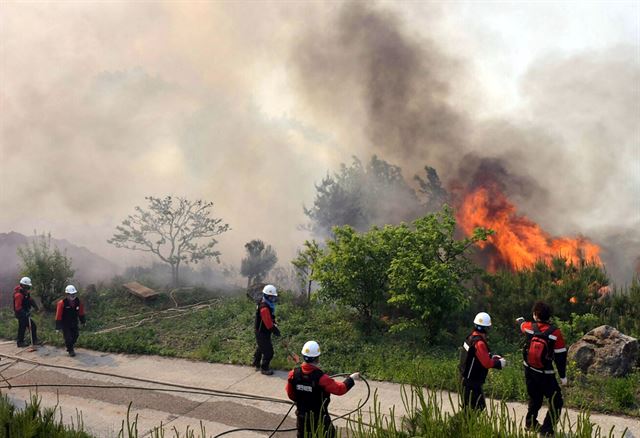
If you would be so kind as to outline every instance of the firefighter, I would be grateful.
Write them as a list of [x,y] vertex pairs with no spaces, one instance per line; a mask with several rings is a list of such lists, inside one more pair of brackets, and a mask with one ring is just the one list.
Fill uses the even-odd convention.
[[483,390],[483,386],[487,376],[489,368],[502,369],[506,366],[506,360],[500,356],[491,354],[487,341],[487,332],[491,326],[491,316],[485,312],[480,312],[475,316],[474,321],[475,328],[469,336],[464,341],[461,351],[459,367],[461,374],[463,389],[463,407],[484,410],[486,406]]
[[39,310],[35,301],[30,295],[30,290],[32,286],[32,280],[28,277],[22,277],[18,285],[14,290],[14,312],[15,316],[18,320],[17,347],[22,348],[27,346],[24,340],[25,331],[28,327],[31,332],[31,339],[34,346],[39,344],[37,333],[37,325],[31,318],[31,310]]
[[75,357],[74,347],[79,335],[79,322],[84,326],[86,320],[83,305],[77,297],[77,290],[72,284],[65,287],[65,298],[58,301],[56,309],[56,331],[62,330],[66,348],[70,357]]
[[[540,301],[535,303],[532,310],[533,316],[533,322],[526,322],[522,317],[517,319],[521,331],[527,338],[523,351],[524,367],[527,390],[529,397],[528,410],[524,426],[529,430],[537,430],[544,436],[553,436],[555,425],[559,418],[563,404],[563,400],[561,390],[557,380],[553,365],[554,361],[562,386],[567,384],[566,372],[567,350],[561,331],[550,323],[551,309],[549,305]],[[549,400],[549,409],[541,426],[538,422],[537,415],[545,397]]]
[[280,332],[276,322],[275,313],[277,297],[278,296],[276,287],[272,285],[266,285],[263,289],[263,295],[261,300],[256,309],[255,320],[255,327],[256,341],[257,345],[253,360],[253,364],[256,370],[260,370],[263,375],[272,375],[273,371],[270,367],[270,362],[274,354],[271,336],[273,333],[276,337],[280,337]]
[[[328,409],[331,394],[340,396],[348,392],[354,385],[360,374],[356,372],[352,374],[342,382],[338,382],[322,371],[319,367],[319,363],[321,351],[319,345],[316,341],[307,341],[302,348],[303,363],[289,372],[287,383],[285,388],[289,398],[296,403],[297,429],[297,437],[302,438],[306,436],[321,436],[325,438],[332,438],[336,436],[336,430],[332,424]],[[319,435],[313,434],[322,431]]]

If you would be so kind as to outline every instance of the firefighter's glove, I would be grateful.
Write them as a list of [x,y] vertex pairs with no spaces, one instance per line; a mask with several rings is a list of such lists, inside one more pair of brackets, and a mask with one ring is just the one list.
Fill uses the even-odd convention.
[[349,377],[353,380],[355,381],[360,379],[360,373],[358,372],[354,372],[356,373],[352,373]]
[[516,321],[518,324],[522,324],[524,321],[525,323],[525,321],[524,317],[520,317],[516,319]]
[[567,378],[565,377],[561,378],[560,377],[560,381],[562,386],[566,386],[567,384]]
[[279,329],[276,325],[274,325],[272,330],[273,334],[277,337],[280,337],[281,335],[281,333]]

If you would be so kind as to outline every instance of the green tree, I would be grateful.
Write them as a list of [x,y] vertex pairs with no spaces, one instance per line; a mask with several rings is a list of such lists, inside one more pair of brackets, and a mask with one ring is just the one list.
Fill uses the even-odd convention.
[[322,254],[322,250],[319,245],[315,240],[306,240],[304,243],[304,250],[298,250],[296,258],[291,261],[296,271],[296,273],[302,285],[306,286],[307,301],[310,300],[313,278],[314,269],[315,263]]
[[364,233],[359,233],[349,225],[341,227],[334,227],[333,232],[335,237],[327,242],[327,247],[323,254],[316,261],[312,278],[318,281],[321,285],[318,293],[321,298],[330,300],[355,308],[366,325],[370,326],[374,312],[382,306],[387,300],[388,282],[387,273],[392,255],[391,247],[394,241],[388,237],[393,233],[394,227],[388,226],[383,229],[375,227]]
[[428,215],[415,221],[413,229],[401,224],[396,231],[397,247],[388,271],[390,294],[389,303],[410,311],[412,317],[397,324],[395,329],[402,329],[420,322],[427,330],[428,336],[436,336],[446,318],[462,310],[469,302],[470,294],[465,285],[472,277],[480,271],[468,257],[468,253],[475,242],[486,239],[493,231],[480,228],[476,229],[471,237],[460,240],[454,238],[456,223],[452,210],[446,206],[438,213]]
[[251,287],[252,285],[260,282],[266,277],[268,273],[276,264],[278,260],[276,251],[269,245],[265,246],[264,242],[258,239],[254,239],[244,245],[248,256],[241,260],[241,275],[248,277],[247,287]]
[[192,201],[180,197],[176,198],[168,196],[162,199],[150,196],[145,198],[149,203],[147,211],[139,206],[135,207],[136,213],[127,217],[120,226],[116,227],[117,233],[107,242],[117,247],[152,253],[165,263],[171,265],[173,286],[179,286],[179,271],[181,264],[195,263],[208,258],[213,258],[219,263],[220,252],[213,248],[218,242],[214,237],[229,230],[229,224],[222,224],[222,219],[210,217],[213,203],[200,200]]
[[46,310],[51,311],[54,309],[54,302],[60,297],[65,286],[73,276],[74,272],[71,259],[66,256],[66,252],[62,252],[56,247],[51,247],[51,235],[35,235],[31,242],[25,246],[17,248],[17,253],[22,261],[21,275],[31,277],[35,294],[39,296],[43,306]]

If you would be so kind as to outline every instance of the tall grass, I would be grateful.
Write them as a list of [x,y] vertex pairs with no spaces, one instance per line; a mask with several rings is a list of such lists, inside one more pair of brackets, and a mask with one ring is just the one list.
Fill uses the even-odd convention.
[[[432,390],[424,391],[421,387],[413,386],[409,389],[403,386],[402,397],[404,408],[407,414],[401,417],[396,416],[394,407],[385,415],[381,411],[377,395],[374,395],[374,403],[367,416],[361,413],[348,425],[347,434],[350,438],[406,438],[413,437],[436,438],[448,437],[453,438],[529,438],[538,437],[535,432],[525,431],[522,418],[518,419],[514,411],[510,411],[505,401],[492,401],[487,411],[479,411],[471,409],[463,409],[449,398],[449,409],[443,409],[447,401],[442,399],[442,394]],[[574,422],[571,422],[566,411],[556,426],[556,432],[575,438],[598,438],[624,436],[626,430],[614,431],[602,431],[600,427],[593,424],[590,420],[588,412],[582,411]]]
[[57,406],[46,408],[41,406],[41,400],[34,394],[22,410],[13,406],[6,395],[0,395],[0,438],[27,438],[36,437],[59,438],[91,438],[93,437],[84,431],[82,415],[78,412],[75,419],[71,419],[71,425],[65,425],[62,421],[62,415]]

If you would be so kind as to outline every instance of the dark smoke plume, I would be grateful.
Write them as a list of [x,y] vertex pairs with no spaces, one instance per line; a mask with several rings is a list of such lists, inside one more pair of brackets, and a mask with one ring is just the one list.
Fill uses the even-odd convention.
[[640,235],[639,129],[640,111],[640,70],[638,52],[629,47],[616,47],[606,51],[538,60],[524,78],[522,91],[530,105],[525,114],[515,114],[511,119],[479,120],[462,109],[456,90],[467,78],[464,62],[451,57],[438,46],[438,34],[414,35],[398,15],[382,7],[362,2],[343,4],[331,23],[306,28],[293,52],[298,90],[315,113],[344,133],[341,139],[354,142],[344,146],[359,149],[362,154],[378,154],[412,173],[425,164],[433,166],[451,190],[471,181],[472,176],[488,172],[506,188],[506,192],[520,209],[552,234],[587,235],[604,248],[605,261],[624,265],[625,274],[615,279],[627,281],[640,250],[610,245],[605,236],[612,234],[609,224],[617,222],[618,231],[636,241]]

